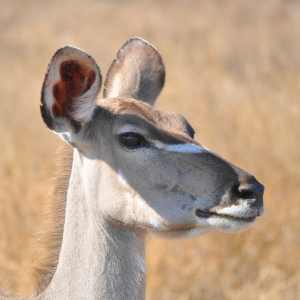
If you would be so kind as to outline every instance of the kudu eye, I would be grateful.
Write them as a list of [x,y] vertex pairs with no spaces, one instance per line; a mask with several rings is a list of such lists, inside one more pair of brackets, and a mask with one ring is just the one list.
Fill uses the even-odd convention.
[[138,148],[145,147],[149,146],[149,144],[146,140],[141,134],[133,132],[128,132],[119,135],[119,142],[121,145],[122,146],[128,149],[133,150]]

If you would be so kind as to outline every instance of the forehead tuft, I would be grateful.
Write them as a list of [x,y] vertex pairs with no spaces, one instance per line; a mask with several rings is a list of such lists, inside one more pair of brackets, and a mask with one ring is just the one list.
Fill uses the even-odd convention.
[[102,99],[98,104],[104,107],[114,114],[117,115],[128,115],[132,114],[144,119],[155,126],[166,131],[171,132],[183,133],[184,134],[188,133],[188,129],[187,122],[183,117],[174,113],[171,113],[160,111],[145,103],[134,99],[126,98],[113,98],[109,99]]

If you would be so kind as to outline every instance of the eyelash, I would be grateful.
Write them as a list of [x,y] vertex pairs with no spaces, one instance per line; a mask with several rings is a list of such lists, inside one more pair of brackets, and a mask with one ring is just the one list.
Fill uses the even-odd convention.
[[130,150],[134,150],[139,148],[148,147],[149,147],[150,143],[146,140],[144,136],[138,133],[134,132],[127,132],[119,135],[119,141],[120,145]]

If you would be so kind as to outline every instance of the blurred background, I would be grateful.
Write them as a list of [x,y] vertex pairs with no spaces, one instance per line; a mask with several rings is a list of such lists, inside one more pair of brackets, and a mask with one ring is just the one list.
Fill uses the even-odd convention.
[[300,211],[299,198],[300,176],[300,1],[286,0],[219,1],[215,0],[197,1],[180,0],[166,1],[103,0],[73,1],[8,1],[0,0],[0,135],[1,139],[0,170],[0,286],[22,294],[29,294],[36,285],[30,269],[34,251],[31,236],[38,231],[45,215],[41,213],[51,199],[56,149],[61,142],[44,127],[39,114],[40,90],[45,70],[53,52],[62,45],[73,44],[92,54],[100,65],[104,74],[118,49],[128,37],[138,35],[148,40],[158,47],[164,58],[167,70],[166,85],[158,103],[158,108],[183,113],[195,128],[200,142],[229,160],[255,174],[266,186],[265,205],[266,213],[250,230],[233,235],[213,233],[188,240],[165,240],[150,236],[147,251],[148,275],[147,299],[152,300],[265,299],[300,299]]

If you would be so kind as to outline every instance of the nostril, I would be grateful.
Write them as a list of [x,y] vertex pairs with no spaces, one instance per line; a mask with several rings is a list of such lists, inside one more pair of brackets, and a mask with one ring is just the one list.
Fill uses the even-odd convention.
[[238,203],[239,204],[246,202],[249,207],[257,210],[258,213],[262,212],[263,208],[263,200],[264,186],[257,181],[255,179],[245,181],[241,181],[233,185],[231,189],[230,198],[230,202],[234,204]]
[[255,190],[251,185],[243,184],[241,185],[237,184],[235,185],[234,185],[232,189],[232,193],[236,198],[241,199],[248,199],[255,198],[256,194]]
[[247,189],[241,188],[239,188],[239,193],[238,193],[239,198],[246,199],[253,198],[255,197],[255,193],[252,189],[246,188]]

